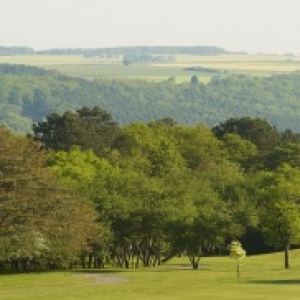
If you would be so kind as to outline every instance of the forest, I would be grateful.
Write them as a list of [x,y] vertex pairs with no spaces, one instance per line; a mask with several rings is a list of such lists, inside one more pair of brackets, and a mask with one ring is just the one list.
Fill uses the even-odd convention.
[[64,76],[55,71],[48,71],[37,67],[18,65],[0,64],[0,123],[12,130],[19,133],[31,133],[33,123],[44,120],[46,116],[54,112],[61,114],[68,110],[76,110],[83,106],[99,106],[110,113],[114,119],[121,125],[137,122],[149,122],[171,116],[178,124],[195,126],[200,123],[212,127],[231,118],[257,117],[265,120],[282,132],[287,129],[300,133],[298,118],[300,112],[300,104],[298,100],[300,96],[300,74],[296,72],[284,75],[275,75],[268,77],[259,77],[244,75],[215,76],[209,83],[203,84],[197,80],[186,83],[177,84],[170,80],[159,82],[150,82],[139,80],[132,80],[102,79],[90,81],[78,78]]
[[15,133],[3,126],[1,130],[0,169],[1,173],[0,190],[0,270],[27,270],[45,268],[102,268],[108,264],[121,268],[137,268],[143,266],[156,266],[181,253],[188,255],[192,268],[197,269],[202,256],[224,253],[230,240],[240,239],[248,254],[260,253],[281,249],[285,250],[285,267],[290,268],[289,249],[299,244],[300,214],[299,201],[300,167],[300,135],[288,129],[280,132],[265,120],[251,117],[231,118],[212,127],[200,123],[196,125],[181,125],[169,117],[147,122],[136,122],[120,125],[109,112],[98,106],[83,106],[76,110],[48,114],[45,119],[32,124],[32,132],[26,136]]

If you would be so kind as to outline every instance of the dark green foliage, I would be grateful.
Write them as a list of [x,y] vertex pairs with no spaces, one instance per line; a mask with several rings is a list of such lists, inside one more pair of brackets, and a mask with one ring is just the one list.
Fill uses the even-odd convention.
[[83,107],[75,112],[68,111],[62,115],[52,114],[47,117],[46,121],[33,124],[34,138],[41,143],[44,148],[56,150],[63,150],[68,151],[72,146],[77,145],[81,147],[84,150],[92,149],[97,155],[102,155],[107,152],[118,130],[117,124],[111,118],[110,114],[98,107],[94,107],[91,109]]
[[216,126],[212,129],[217,137],[222,138],[225,134],[232,133],[238,135],[244,139],[249,141],[255,145],[259,151],[264,153],[268,152],[272,150],[279,144],[281,136],[280,135],[276,128],[271,126],[267,121],[257,118],[244,117],[240,119],[230,119],[225,122],[220,124]]
[[176,121],[173,118],[169,117],[164,117],[164,118],[157,120],[153,122],[150,122],[149,125],[153,124],[154,125],[155,123],[159,123],[163,124],[168,127],[172,127],[176,125],[178,125]]
[[279,147],[277,147],[266,156],[264,165],[266,169],[270,170],[274,170],[284,163],[286,163],[294,167],[299,167],[300,165],[300,142],[295,143],[289,142],[284,142],[286,143],[282,143]]
[[55,72],[49,71],[47,71],[44,69],[31,66],[15,64],[0,64],[0,74],[7,75],[28,75],[43,76],[49,74],[55,74]]
[[199,80],[197,76],[195,75],[194,74],[191,78],[190,83],[194,85],[194,84],[198,84],[199,82]]
[[284,131],[281,136],[282,143],[289,143],[287,142],[296,143],[300,143],[300,133],[296,133],[289,129],[288,129]]

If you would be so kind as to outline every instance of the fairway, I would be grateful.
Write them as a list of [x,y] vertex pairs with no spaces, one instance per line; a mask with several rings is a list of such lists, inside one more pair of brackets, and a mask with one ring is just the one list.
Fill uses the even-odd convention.
[[[197,75],[202,83],[208,83],[213,76],[227,76],[231,74],[244,74],[256,76],[269,76],[275,74],[284,74],[300,70],[300,57],[296,56],[272,55],[239,55],[232,54],[228,55],[208,56],[184,55],[176,55],[176,60],[174,63],[154,64],[134,64],[127,66],[122,65],[122,56],[117,56],[109,58],[105,57],[86,57],[79,55],[30,55],[8,56],[0,56],[0,63],[21,64],[36,66],[45,68],[50,70],[54,69],[66,75],[78,77],[90,80],[97,79],[114,79],[118,78],[125,79],[137,79],[151,81],[164,81],[173,78],[176,83],[182,83],[190,81],[191,76]],[[211,69],[208,73],[200,70],[188,71],[183,69],[188,67],[199,67]]]
[[[104,299],[114,300],[119,299],[128,299],[132,300],[145,299],[225,299],[262,299],[267,300],[280,299],[299,300],[300,290],[300,251],[291,251],[291,270],[283,270],[283,253],[247,257],[243,260],[242,277],[237,279],[235,272],[235,261],[227,257],[202,258],[202,264],[199,270],[191,270],[186,257],[175,259],[168,264],[153,268],[143,268],[136,270],[115,270],[106,269],[101,271],[69,272],[37,273],[9,275],[1,275],[0,280],[1,300],[50,299],[58,299],[62,300],[81,299],[89,300]],[[99,282],[94,278],[98,275],[111,278],[103,283]],[[82,273],[90,275],[82,276]],[[117,282],[113,283],[117,276]]]

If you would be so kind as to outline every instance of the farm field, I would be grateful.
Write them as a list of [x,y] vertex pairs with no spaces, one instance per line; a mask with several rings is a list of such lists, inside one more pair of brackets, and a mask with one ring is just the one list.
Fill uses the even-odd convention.
[[283,270],[283,253],[254,256],[243,258],[242,277],[237,278],[235,272],[235,261],[227,257],[202,258],[202,264],[200,270],[191,270],[186,257],[175,259],[168,264],[153,268],[144,268],[136,270],[120,270],[110,269],[79,272],[59,272],[1,275],[0,280],[1,300],[15,300],[40,299],[51,300],[58,299],[62,300],[81,299],[89,300],[102,299],[116,300],[167,299],[177,300],[182,299],[242,299],[246,300],[261,299],[265,300],[284,299],[294,300],[299,299],[300,289],[300,250],[293,250],[291,254],[291,270]]
[[[245,74],[257,76],[269,76],[273,74],[282,74],[298,71],[300,70],[300,57],[296,56],[262,55],[230,55],[206,56],[176,55],[176,63],[154,64],[133,64],[129,66],[123,66],[121,57],[105,58],[95,57],[89,58],[81,56],[67,55],[24,55],[22,56],[0,56],[0,63],[23,64],[43,67],[47,69],[55,69],[66,75],[84,78],[86,79],[105,78],[139,79],[153,81],[160,81],[172,78],[178,83],[189,82],[192,75],[197,75],[200,81],[204,83],[209,82],[212,76],[225,76],[229,74]],[[183,69],[189,67],[198,67],[214,69],[216,71],[204,72],[199,70],[191,71],[184,71]]]

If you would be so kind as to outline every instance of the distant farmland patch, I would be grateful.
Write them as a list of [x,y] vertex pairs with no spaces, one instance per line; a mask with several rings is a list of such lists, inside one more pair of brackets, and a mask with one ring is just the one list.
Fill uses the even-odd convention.
[[256,76],[269,76],[275,74],[284,74],[294,72],[300,70],[300,57],[296,56],[291,57],[283,55],[237,55],[227,54],[225,55],[207,56],[185,55],[176,55],[173,62],[161,63],[140,63],[127,66],[122,63],[123,56],[105,57],[87,57],[80,55],[29,55],[7,56],[0,56],[0,63],[22,64],[42,67],[48,69],[57,70],[65,75],[78,77],[90,80],[103,78],[108,79],[118,78],[127,79],[138,79],[150,81],[164,81],[173,78],[178,83],[189,82],[192,75],[198,76],[200,81],[206,83],[214,76],[224,76],[232,74],[244,74]]

